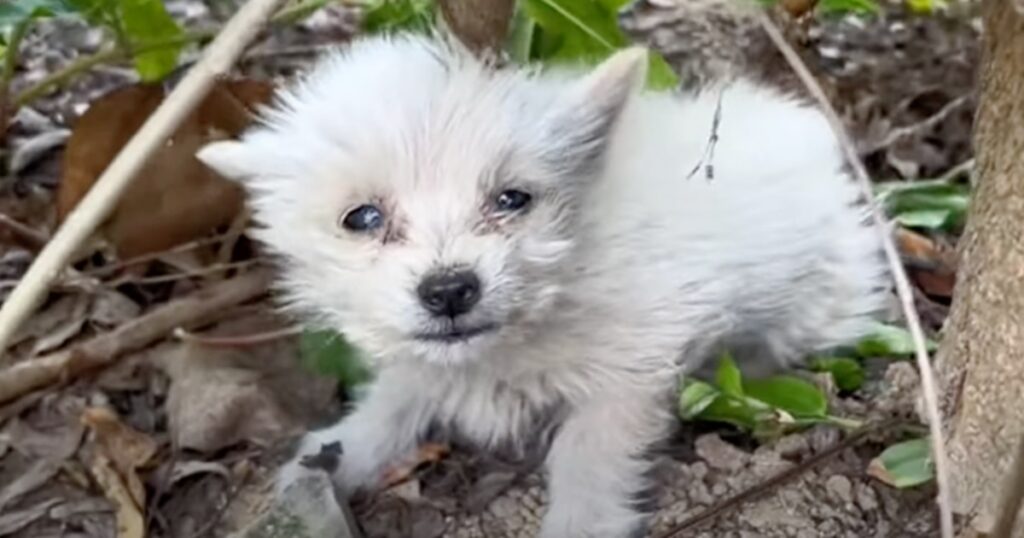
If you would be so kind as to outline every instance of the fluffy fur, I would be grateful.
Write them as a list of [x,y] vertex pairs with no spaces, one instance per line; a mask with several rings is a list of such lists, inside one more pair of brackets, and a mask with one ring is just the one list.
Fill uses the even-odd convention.
[[[316,453],[322,444],[340,440],[345,451],[335,477],[345,492],[376,485],[386,464],[407,453],[432,425],[452,428],[485,446],[531,442],[542,421],[557,417],[547,460],[551,503],[540,534],[546,538],[587,537],[620,538],[642,530],[643,518],[631,501],[644,485],[645,449],[664,436],[672,422],[666,400],[683,372],[691,372],[724,345],[738,353],[748,368],[781,365],[861,337],[887,293],[877,233],[868,226],[857,188],[844,173],[838,144],[819,111],[744,80],[688,96],[643,92],[647,56],[635,48],[619,53],[590,72],[495,69],[441,39],[406,37],[369,37],[323,59],[301,82],[280,94],[278,101],[240,141],[216,142],[199,152],[204,163],[247,186],[262,241],[283,258],[281,286],[288,303],[317,324],[339,329],[374,361],[378,378],[353,412],[337,425],[308,434],[301,453]],[[483,285],[479,304],[455,320],[434,318],[421,306],[415,289],[427,274],[454,267],[475,272]],[[383,210],[385,223],[378,231],[355,233],[339,225],[350,209],[370,202]],[[533,195],[527,211],[504,215],[492,207],[497,194],[510,187]],[[466,340],[444,342],[421,339],[420,334],[485,325],[498,328]],[[707,151],[718,101],[722,114],[713,153]],[[284,483],[306,470],[295,461],[284,470]],[[704,165],[713,165],[713,179],[705,178]]]

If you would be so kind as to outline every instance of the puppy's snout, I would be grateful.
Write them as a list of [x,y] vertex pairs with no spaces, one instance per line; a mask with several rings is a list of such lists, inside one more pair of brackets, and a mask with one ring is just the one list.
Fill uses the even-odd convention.
[[481,298],[481,288],[479,279],[473,271],[443,271],[431,274],[424,278],[417,288],[420,301],[426,310],[437,316],[445,316],[453,318],[461,314],[468,313]]

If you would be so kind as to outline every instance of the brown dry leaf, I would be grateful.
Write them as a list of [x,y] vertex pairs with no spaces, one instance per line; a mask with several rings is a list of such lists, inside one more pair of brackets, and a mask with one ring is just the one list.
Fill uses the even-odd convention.
[[105,496],[116,506],[117,538],[145,538],[145,521],[140,505],[136,503],[134,496],[111,460],[102,453],[95,453],[90,468],[92,475],[103,491]]
[[[112,244],[122,259],[159,251],[202,237],[216,227],[229,224],[243,206],[243,193],[239,186],[218,176],[195,158],[195,152],[209,141],[237,135],[252,121],[252,107],[268,102],[274,89],[270,83],[252,80],[219,82],[193,113],[182,124],[168,143],[156,152],[129,187],[112,214],[101,228],[100,234]],[[121,149],[163,100],[165,93],[161,85],[133,85],[116,90],[95,101],[75,125],[64,155],[62,177],[57,196],[57,221],[63,221]]]
[[[137,469],[146,466],[155,456],[159,448],[157,442],[146,434],[137,431],[123,423],[111,410],[99,407],[93,407],[85,410],[82,415],[82,422],[92,430],[97,451],[96,456],[107,461],[117,474],[134,502],[139,507],[145,506],[145,490],[142,482],[137,473]],[[101,467],[108,464],[100,462]],[[107,472],[104,468],[100,472]],[[119,502],[115,499],[111,498],[112,501]]]
[[816,6],[818,0],[781,0],[780,4],[785,11],[793,18],[799,18],[808,13]]
[[32,339],[32,347],[28,354],[34,355],[57,348],[69,339],[79,333],[86,319],[90,301],[88,296],[77,294],[62,297],[54,302],[44,310],[30,319],[27,323],[23,325],[12,339],[12,344],[16,345]]
[[932,297],[951,298],[956,278],[956,256],[952,249],[940,245],[931,239],[913,231],[901,228],[897,230],[896,236],[898,248],[905,261],[909,275],[921,290]]
[[447,444],[435,443],[424,443],[418,447],[414,453],[408,458],[396,465],[391,466],[385,473],[385,487],[393,487],[411,478],[416,470],[421,466],[426,464],[439,462],[450,453],[450,448]]

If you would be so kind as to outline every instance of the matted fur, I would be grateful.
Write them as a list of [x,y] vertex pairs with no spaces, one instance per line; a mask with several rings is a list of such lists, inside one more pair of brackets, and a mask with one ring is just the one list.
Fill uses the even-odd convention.
[[[283,259],[281,285],[287,303],[312,323],[340,330],[372,359],[378,376],[353,413],[335,426],[308,434],[301,453],[316,453],[324,442],[341,441],[345,453],[335,477],[345,491],[377,485],[383,467],[412,448],[431,423],[453,428],[485,446],[531,439],[540,417],[562,416],[547,457],[551,503],[541,534],[546,538],[627,536],[643,526],[631,499],[643,486],[645,448],[665,435],[672,415],[663,402],[682,374],[694,370],[723,345],[735,349],[748,369],[787,363],[860,337],[883,304],[887,287],[877,232],[869,227],[858,189],[843,171],[839,147],[822,114],[789,98],[742,80],[692,95],[653,94],[641,90],[647,57],[635,48],[622,52],[590,72],[494,69],[447,42],[430,37],[369,37],[326,57],[300,82],[282,93],[261,124],[238,141],[217,142],[200,151],[201,160],[247,187],[262,241]],[[459,342],[424,341],[416,335],[445,329],[418,302],[416,287],[429,272],[452,267],[474,271],[483,283],[480,303],[454,323],[461,326],[496,325],[498,330]],[[347,210],[371,202],[385,211],[385,227],[374,233],[352,233],[339,225]],[[498,192],[511,187],[531,193],[534,203],[524,214],[496,216],[489,205]],[[706,155],[718,100],[722,113],[713,154]],[[295,460],[282,473],[283,484],[306,471]],[[701,171],[689,177],[698,164],[713,165],[712,180]]]

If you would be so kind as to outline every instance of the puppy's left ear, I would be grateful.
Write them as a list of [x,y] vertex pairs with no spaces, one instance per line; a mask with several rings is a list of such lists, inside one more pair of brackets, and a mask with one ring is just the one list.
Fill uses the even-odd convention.
[[196,158],[223,177],[242,183],[254,177],[257,173],[256,160],[245,143],[234,140],[223,140],[210,143],[202,147],[196,154]]
[[597,164],[604,151],[617,119],[633,94],[640,90],[646,78],[648,58],[646,49],[639,47],[630,47],[614,54],[573,85],[564,96],[551,124],[549,135],[556,140],[560,150],[559,160],[565,165],[577,167],[576,171],[585,173],[587,169]]

